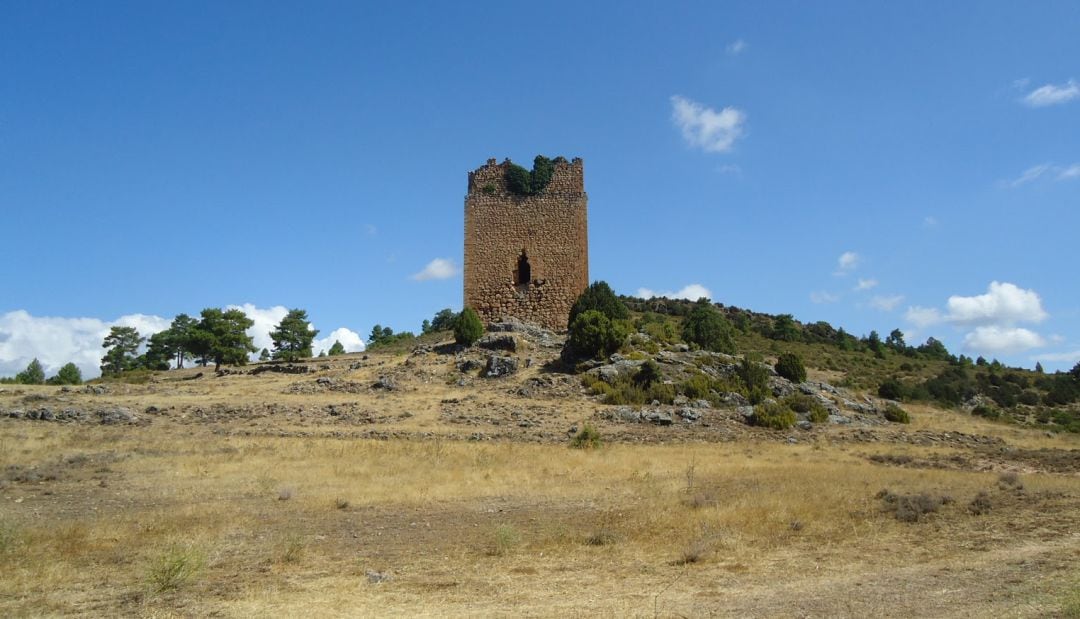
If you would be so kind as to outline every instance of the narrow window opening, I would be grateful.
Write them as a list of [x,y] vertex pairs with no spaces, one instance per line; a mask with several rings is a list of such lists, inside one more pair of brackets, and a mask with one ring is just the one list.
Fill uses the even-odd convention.
[[524,249],[523,249],[517,263],[517,269],[515,270],[514,285],[527,285],[531,280],[531,267],[528,258]]

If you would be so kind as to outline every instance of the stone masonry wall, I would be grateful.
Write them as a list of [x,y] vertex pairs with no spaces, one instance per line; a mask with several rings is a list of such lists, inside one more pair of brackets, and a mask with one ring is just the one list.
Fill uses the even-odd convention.
[[[465,202],[464,305],[475,309],[486,324],[510,316],[536,323],[553,330],[565,331],[570,309],[577,297],[588,285],[587,199],[583,183],[583,164],[581,159],[557,163],[549,185],[541,194],[534,196],[519,196],[506,191],[505,173],[509,159],[500,164],[490,158],[486,165],[469,173],[468,192]],[[528,281],[515,283],[522,252],[528,260],[530,276]]]

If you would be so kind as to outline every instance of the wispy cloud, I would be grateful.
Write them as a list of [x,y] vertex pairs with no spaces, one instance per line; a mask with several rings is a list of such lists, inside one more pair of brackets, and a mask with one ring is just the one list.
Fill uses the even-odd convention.
[[1062,84],[1047,84],[1035,89],[1026,95],[1022,100],[1027,106],[1036,108],[1049,106],[1063,104],[1080,97],[1080,85],[1074,79],[1070,79]]
[[810,299],[812,303],[819,304],[835,303],[840,300],[840,296],[826,291],[815,291],[810,293]]
[[665,297],[671,299],[679,299],[696,300],[700,298],[712,298],[711,292],[705,287],[699,284],[694,283],[688,285],[677,291],[662,291],[658,292],[647,288],[639,288],[637,291],[637,296],[643,299],[647,299],[659,297]]
[[728,54],[734,56],[740,54],[747,49],[747,44],[744,40],[740,38],[726,46],[726,51]]
[[922,224],[924,228],[930,228],[928,229],[938,228],[939,222],[937,218],[933,216],[926,216],[923,220]]
[[846,251],[839,256],[837,260],[837,269],[834,273],[834,275],[841,276],[849,273],[856,269],[860,261],[860,256],[856,253],[852,251]]
[[854,290],[858,291],[869,290],[875,288],[879,282],[875,279],[871,278],[865,279],[859,278]]
[[443,258],[435,258],[430,262],[420,271],[412,275],[411,279],[418,281],[437,280],[448,279],[457,275],[460,271],[453,261]]
[[1050,362],[1062,362],[1068,364],[1080,362],[1080,349],[1067,352],[1047,353],[1041,354],[1031,357],[1035,360]]
[[728,152],[733,148],[734,144],[745,133],[746,113],[734,107],[725,107],[719,111],[678,95],[674,95],[670,99],[672,106],[672,121],[679,129],[684,139],[690,146],[701,149],[706,152]]
[[888,312],[893,310],[906,298],[902,295],[878,295],[880,296],[875,296],[868,302],[871,307],[879,310]]
[[1038,165],[1032,166],[1023,171],[1020,176],[1010,181],[1005,182],[1005,185],[1012,188],[1016,188],[1040,179],[1047,179],[1057,181],[1065,181],[1080,178],[1080,163],[1074,163],[1070,165],[1060,165],[1049,163],[1044,163]]

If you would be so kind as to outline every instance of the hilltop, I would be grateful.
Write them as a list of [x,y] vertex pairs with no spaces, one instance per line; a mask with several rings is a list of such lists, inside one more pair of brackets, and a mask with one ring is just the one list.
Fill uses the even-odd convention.
[[[1080,437],[1070,431],[1076,403],[1052,404],[1056,381],[1066,378],[953,357],[945,351],[838,336],[839,330],[721,306],[735,326],[735,354],[699,350],[679,338],[681,322],[695,304],[679,301],[626,299],[635,331],[624,348],[604,361],[567,360],[563,335],[512,320],[499,322],[473,347],[458,346],[449,332],[435,332],[354,354],[223,368],[197,367],[138,375],[141,382],[97,381],[79,387],[0,385],[0,444],[4,444],[0,552],[7,572],[0,607],[8,614],[293,614],[402,614],[833,615],[1037,615],[1076,612],[1080,521]],[[791,409],[795,424],[780,430],[755,424],[756,410],[771,403]],[[957,404],[946,406],[934,381],[944,375],[973,386]],[[805,381],[785,380],[773,368],[781,355],[795,353],[807,367]],[[898,400],[881,397],[881,384],[899,382]],[[647,383],[636,377],[651,363],[659,374]],[[898,406],[910,423],[888,420]]]

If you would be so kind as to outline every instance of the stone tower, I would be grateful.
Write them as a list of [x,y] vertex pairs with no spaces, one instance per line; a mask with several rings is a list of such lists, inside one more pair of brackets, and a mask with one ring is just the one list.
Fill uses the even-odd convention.
[[583,162],[579,157],[570,162],[560,158],[555,160],[550,182],[537,195],[517,195],[508,188],[507,173],[511,165],[509,158],[499,165],[494,158],[468,175],[468,193],[465,200],[464,274],[464,306],[474,308],[485,323],[511,316],[555,330],[565,331],[570,310],[575,300],[588,286],[587,200],[583,184]]

